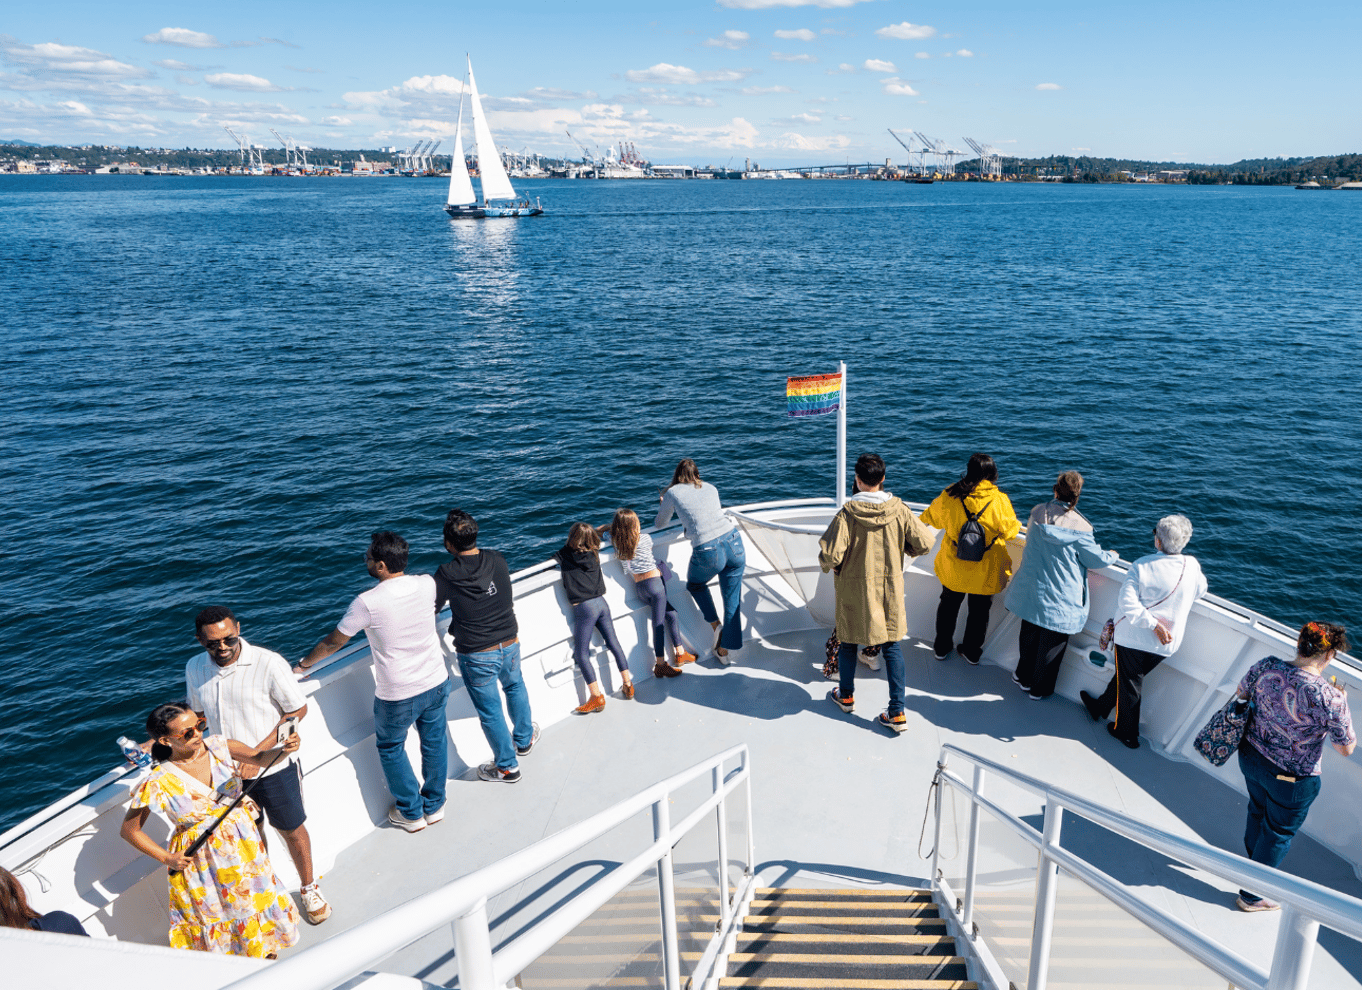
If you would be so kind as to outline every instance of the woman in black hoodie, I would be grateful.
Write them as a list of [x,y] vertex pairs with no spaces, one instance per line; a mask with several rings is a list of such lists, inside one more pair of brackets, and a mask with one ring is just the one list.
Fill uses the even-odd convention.
[[626,657],[615,634],[608,604],[604,596],[606,590],[599,557],[600,535],[594,528],[584,522],[577,522],[571,527],[566,544],[554,554],[562,573],[563,585],[573,612],[574,642],[574,657],[591,694],[584,704],[574,709],[575,714],[584,715],[601,711],[605,706],[604,693],[599,683],[596,670],[590,659],[590,644],[593,631],[599,629],[607,647],[613,656],[623,679],[622,695],[627,699],[633,699],[634,687]]

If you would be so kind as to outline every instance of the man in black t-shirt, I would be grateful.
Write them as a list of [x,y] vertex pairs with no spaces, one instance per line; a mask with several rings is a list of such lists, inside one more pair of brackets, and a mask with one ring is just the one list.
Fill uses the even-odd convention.
[[[448,601],[452,615],[449,631],[454,640],[460,672],[495,759],[477,768],[480,779],[513,783],[521,779],[517,756],[529,755],[539,736],[539,727],[532,721],[527,689],[520,673],[520,650],[509,569],[502,553],[477,548],[478,525],[471,515],[457,508],[449,512],[444,526],[444,545],[453,557],[435,573],[437,612]],[[513,732],[508,730],[497,685],[501,687],[513,724]]]

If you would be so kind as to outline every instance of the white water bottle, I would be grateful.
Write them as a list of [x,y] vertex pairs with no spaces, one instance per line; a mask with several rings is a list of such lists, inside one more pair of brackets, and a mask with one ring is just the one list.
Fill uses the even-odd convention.
[[139,769],[149,769],[153,764],[152,757],[137,744],[125,736],[120,736],[116,741],[125,757]]

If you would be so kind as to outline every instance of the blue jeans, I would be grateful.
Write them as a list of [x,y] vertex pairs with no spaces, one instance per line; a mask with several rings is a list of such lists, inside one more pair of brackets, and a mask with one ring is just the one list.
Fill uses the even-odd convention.
[[[464,682],[478,715],[483,732],[492,750],[496,766],[504,770],[518,767],[516,748],[528,746],[533,738],[533,726],[527,689],[522,679],[520,667],[520,643],[516,642],[504,647],[477,653],[457,655]],[[504,691],[507,706],[514,726],[514,738],[508,730],[497,685]]]
[[[903,713],[905,706],[906,680],[905,663],[899,643],[895,641],[883,644],[882,653],[889,685],[889,698],[887,712],[890,717]],[[844,698],[854,696],[854,680],[858,662],[857,655],[861,644],[854,644],[842,642],[838,651],[839,694]]]
[[[1246,739],[1240,745],[1238,752],[1239,765],[1245,777],[1249,798],[1246,828],[1244,840],[1247,855],[1251,860],[1276,868],[1288,852],[1295,835],[1306,819],[1310,807],[1320,791],[1321,779],[1319,775],[1299,777],[1293,782],[1277,779],[1282,770],[1267,759]],[[1244,900],[1256,901],[1260,898],[1241,890]]]
[[728,651],[742,648],[740,613],[741,588],[746,559],[741,537],[736,528],[726,534],[692,549],[687,576],[687,588],[707,621],[712,623],[720,620],[707,582],[717,575],[723,606],[723,624],[719,645]]
[[[414,820],[438,810],[445,804],[448,755],[446,736],[446,703],[452,686],[447,678],[442,684],[410,698],[394,701],[374,698],[374,716],[377,748],[381,766],[399,812],[405,819]],[[423,782],[419,786],[404,749],[407,732],[415,724],[420,740]]]

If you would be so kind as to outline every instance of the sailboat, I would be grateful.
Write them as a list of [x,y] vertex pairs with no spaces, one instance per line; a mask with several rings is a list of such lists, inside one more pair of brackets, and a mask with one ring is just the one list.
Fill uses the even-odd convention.
[[479,206],[465,162],[462,141],[462,123],[463,101],[461,97],[450,175],[450,183],[445,210],[451,217],[470,218],[538,216],[544,213],[537,201],[532,205],[528,198],[518,198],[496,148],[481,105],[469,58],[466,90],[470,95],[474,135],[479,166],[482,201]]

